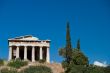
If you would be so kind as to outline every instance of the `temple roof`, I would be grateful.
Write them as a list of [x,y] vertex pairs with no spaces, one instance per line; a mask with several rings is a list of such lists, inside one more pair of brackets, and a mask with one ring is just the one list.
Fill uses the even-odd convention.
[[[38,39],[40,38],[35,37],[31,35],[24,35],[26,36],[22,36],[9,39],[7,40],[15,40],[28,41],[42,41]],[[44,40],[47,41],[51,41],[49,40]]]

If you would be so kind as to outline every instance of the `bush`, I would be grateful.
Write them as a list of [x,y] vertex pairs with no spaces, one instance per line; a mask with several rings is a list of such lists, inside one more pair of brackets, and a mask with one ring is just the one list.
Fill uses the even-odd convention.
[[1,58],[0,61],[0,66],[4,65],[4,62]]
[[19,68],[28,64],[28,62],[27,61],[23,61],[19,59],[15,59],[17,60],[12,60],[12,61],[8,63],[8,66],[16,68]]
[[51,69],[45,66],[30,66],[30,67],[21,72],[22,73],[52,73]]
[[76,65],[88,65],[89,63],[88,59],[82,52],[77,49],[73,49],[72,58],[72,62]]
[[41,59],[40,61],[39,59],[39,63],[45,63],[45,59]]
[[[67,69],[65,73],[85,73],[87,67],[83,65],[79,65],[71,64],[68,69]],[[89,72],[88,71],[88,73],[89,73]]]
[[[106,73],[104,70],[105,69],[104,67],[98,67],[98,66],[94,66],[94,65],[89,66],[86,69],[85,73]],[[108,72],[107,73],[108,73]]]
[[13,69],[14,70],[9,70],[6,68],[4,69],[2,69],[0,73],[17,73],[17,71]]

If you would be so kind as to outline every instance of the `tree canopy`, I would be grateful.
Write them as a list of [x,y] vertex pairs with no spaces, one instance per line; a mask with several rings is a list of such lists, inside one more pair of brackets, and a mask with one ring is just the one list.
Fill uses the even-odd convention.
[[65,72],[65,73],[69,73],[69,72],[71,69],[72,65],[88,65],[88,58],[86,57],[85,56],[80,50],[80,40],[78,40],[77,44],[77,48],[73,48],[71,42],[70,31],[69,22],[67,22],[66,35],[66,43],[65,47],[59,49],[59,55],[63,57],[64,59],[62,63],[63,68],[64,66]]

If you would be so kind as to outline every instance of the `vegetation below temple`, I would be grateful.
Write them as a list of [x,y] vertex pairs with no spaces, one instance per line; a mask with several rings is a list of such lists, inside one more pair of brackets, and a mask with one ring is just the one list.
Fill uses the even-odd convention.
[[59,73],[64,72],[63,68],[62,68],[61,64],[55,63],[47,63],[43,61],[35,62],[32,63],[32,62],[20,60],[21,59],[15,59],[17,60],[13,60],[7,63],[4,62],[6,61],[0,60],[0,66],[1,64],[0,69],[0,73]]
[[19,68],[23,66],[25,66],[29,63],[27,61],[23,61],[19,59],[15,59],[17,60],[13,60],[8,63],[8,66],[15,68]]
[[16,71],[18,70],[14,69],[10,69],[10,70],[7,68],[2,69],[1,72],[1,73],[52,73],[51,69],[49,67],[43,66],[30,66],[30,67],[23,70],[19,72]]

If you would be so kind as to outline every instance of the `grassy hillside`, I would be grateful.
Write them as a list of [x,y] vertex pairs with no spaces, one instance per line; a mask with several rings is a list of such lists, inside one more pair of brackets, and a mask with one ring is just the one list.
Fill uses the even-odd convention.
[[63,68],[62,68],[61,64],[53,63],[50,64],[50,63],[43,62],[45,63],[37,62],[33,62],[35,63],[20,60],[18,59],[14,60],[13,60],[9,62],[3,62],[2,60],[1,64],[2,63],[0,67],[0,73],[60,73],[64,72]]

